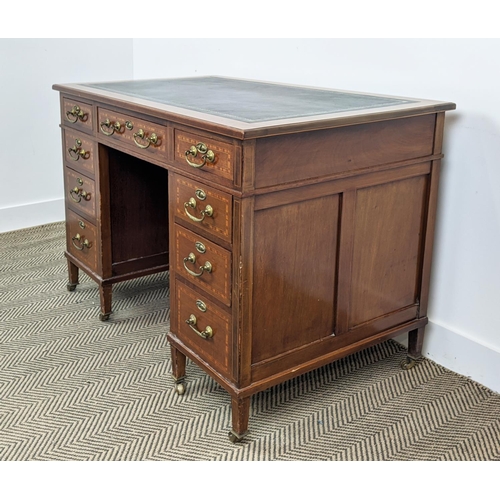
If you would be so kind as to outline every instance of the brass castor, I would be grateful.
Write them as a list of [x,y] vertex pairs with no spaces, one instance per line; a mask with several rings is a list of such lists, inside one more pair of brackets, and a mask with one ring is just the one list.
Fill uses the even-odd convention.
[[181,396],[185,393],[186,388],[184,383],[177,383],[175,388],[178,395]]
[[403,370],[409,370],[415,367],[416,363],[416,360],[412,358],[408,357],[407,358],[401,361],[400,366]]
[[107,314],[101,313],[100,312],[99,319],[102,321],[108,321],[111,313],[105,313]]
[[246,436],[247,432],[241,435],[238,434],[233,431],[229,431],[228,435],[229,439],[233,444],[236,443],[241,442],[245,436]]
[[70,292],[74,291],[76,288],[77,284],[69,284],[68,282],[67,286],[67,290]]

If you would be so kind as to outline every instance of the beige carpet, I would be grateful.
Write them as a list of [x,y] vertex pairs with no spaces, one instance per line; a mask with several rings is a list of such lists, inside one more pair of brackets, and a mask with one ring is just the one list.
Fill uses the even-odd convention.
[[0,235],[0,461],[53,460],[322,460],[500,460],[500,395],[425,359],[409,372],[398,368],[406,353],[400,344],[390,341],[253,396],[250,420],[250,435],[241,443],[232,445],[226,437],[230,426],[230,400],[228,394],[191,362],[187,365],[187,393],[181,398],[175,393],[170,376],[170,354],[165,335],[169,324],[168,272],[114,286],[113,318],[106,323],[98,320],[98,291],[94,282],[82,275],[81,283],[73,293],[67,292],[63,222]]

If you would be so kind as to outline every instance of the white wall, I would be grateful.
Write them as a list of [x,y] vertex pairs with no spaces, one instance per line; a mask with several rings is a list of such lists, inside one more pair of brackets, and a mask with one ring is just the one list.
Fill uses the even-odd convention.
[[134,78],[167,77],[213,74],[441,100],[456,102],[457,110],[447,114],[444,148],[445,157],[441,184],[429,312],[430,321],[424,346],[425,355],[451,369],[468,376],[500,392],[500,316],[495,309],[500,303],[500,102],[497,95],[500,84],[500,39],[486,39],[370,39],[238,39],[234,40],[214,39],[134,39]]
[[132,79],[132,39],[0,39],[0,233],[64,219],[63,184],[61,138],[59,126],[59,94],[51,89],[53,83],[64,83],[121,79]]

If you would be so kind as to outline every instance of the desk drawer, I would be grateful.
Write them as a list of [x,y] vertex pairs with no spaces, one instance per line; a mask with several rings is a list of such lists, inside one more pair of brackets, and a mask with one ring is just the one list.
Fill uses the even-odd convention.
[[320,177],[353,172],[374,167],[426,156],[432,154],[434,142],[435,114],[426,115],[329,129],[263,138],[256,141],[255,152],[255,188],[261,188]]
[[98,134],[112,141],[116,141],[152,158],[157,157],[162,157],[166,160],[167,140],[167,127],[122,113],[109,110],[102,108],[98,108]]
[[192,225],[195,230],[201,229],[230,243],[232,231],[232,196],[226,193],[197,182],[178,175],[173,175],[173,182],[172,195],[175,213],[176,217]]
[[177,305],[174,309],[176,317],[173,323],[176,336],[186,345],[212,366],[216,366],[222,373],[227,375],[229,371],[229,362],[231,315],[225,312],[221,307],[217,306],[209,299],[176,280],[175,286],[176,290],[175,300]]
[[94,122],[93,111],[93,106],[89,104],[69,98],[63,98],[61,109],[61,122],[63,125],[79,129],[92,135]]
[[97,149],[95,143],[83,134],[66,129],[64,132],[64,153],[65,163],[73,169],[77,170],[87,175],[94,176],[96,163]]
[[196,172],[202,178],[223,178],[233,183],[236,158],[236,147],[232,144],[208,138],[194,133],[176,129],[174,134],[175,146],[174,161],[177,166],[191,173]]
[[231,306],[231,253],[223,248],[176,224],[174,234],[174,252],[175,272],[198,287],[228,306]]
[[97,228],[79,215],[70,210],[66,210],[66,229],[67,249],[70,254],[94,271],[97,271],[98,247]]
[[95,219],[96,215],[96,197],[95,182],[91,179],[65,166],[64,172],[65,192],[67,202],[71,209],[80,212],[85,216]]

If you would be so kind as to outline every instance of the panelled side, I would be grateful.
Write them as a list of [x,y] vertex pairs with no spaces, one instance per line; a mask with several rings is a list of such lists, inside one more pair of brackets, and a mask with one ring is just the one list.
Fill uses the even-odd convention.
[[[250,354],[252,384],[290,373],[298,366],[305,367],[329,356],[333,359],[351,345],[368,345],[418,322],[431,169],[432,165],[436,115],[425,116],[360,127],[361,132],[378,130],[374,139],[360,149],[355,146],[363,143],[364,132],[356,141],[350,135],[355,129],[318,132],[318,136],[310,144],[301,144],[305,149],[310,148],[311,155],[294,158],[300,165],[289,169],[290,164],[276,157],[259,155],[259,140],[255,141],[255,155],[251,157],[255,173],[256,189],[252,226],[253,234],[252,254],[253,258]],[[323,142],[325,134],[337,137],[349,137],[351,142],[342,146],[343,156],[332,156],[329,169],[313,149],[319,136],[325,150],[329,141]],[[280,170],[273,178],[280,181],[275,190],[259,189],[259,174]],[[314,181],[293,182],[287,190],[287,183],[316,171],[322,175]],[[278,140],[293,142],[293,135]],[[396,138],[389,139],[388,131],[396,134]],[[391,160],[382,170],[381,163]]]

